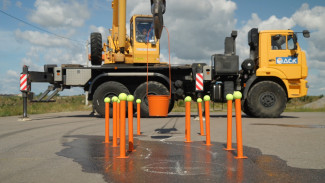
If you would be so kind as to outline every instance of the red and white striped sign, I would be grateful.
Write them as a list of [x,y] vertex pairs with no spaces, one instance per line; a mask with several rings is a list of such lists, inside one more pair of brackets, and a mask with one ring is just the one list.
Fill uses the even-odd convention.
[[27,91],[28,89],[27,83],[27,79],[28,75],[26,74],[21,74],[20,77],[20,90],[23,91]]
[[203,73],[197,73],[196,76],[196,91],[203,91]]

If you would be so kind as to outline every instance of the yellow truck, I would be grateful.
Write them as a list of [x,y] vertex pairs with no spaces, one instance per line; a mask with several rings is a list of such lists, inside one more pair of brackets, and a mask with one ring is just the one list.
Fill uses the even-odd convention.
[[[306,95],[308,86],[306,79],[308,71],[305,54],[299,46],[297,38],[298,33],[291,30],[264,30],[259,32],[257,28],[251,29],[248,33],[248,43],[250,51],[249,58],[243,61],[240,69],[239,58],[236,54],[236,43],[237,31],[232,31],[231,36],[225,38],[225,50],[223,54],[214,54],[211,58],[211,65],[207,64],[209,60],[203,63],[195,63],[180,65],[169,65],[160,61],[160,47],[159,40],[163,23],[162,15],[166,8],[166,2],[162,0],[151,0],[152,8],[152,15],[133,15],[130,20],[130,35],[126,36],[126,0],[112,0],[113,14],[113,24],[106,42],[102,45],[102,38],[100,33],[91,33],[90,40],[91,49],[90,60],[93,66],[73,65],[65,64],[60,66],[54,65],[44,65],[44,72],[29,71],[26,65],[23,69],[23,74],[28,74],[28,87],[33,82],[47,82],[52,85],[38,99],[34,99],[29,89],[22,91],[24,96],[30,96],[31,101],[49,101],[58,92],[73,87],[81,87],[87,92],[88,100],[92,100],[94,108],[100,115],[104,115],[104,98],[118,95],[122,93],[132,94],[143,101],[141,105],[141,114],[144,118],[149,115],[149,111],[146,93],[147,85],[147,76],[149,77],[148,88],[148,93],[152,95],[167,95],[171,92],[169,111],[173,108],[175,101],[182,100],[187,96],[191,96],[194,100],[205,95],[210,95],[213,102],[225,102],[225,96],[237,90],[243,92],[242,109],[247,115],[255,117],[279,117],[284,110],[289,99]],[[302,31],[303,37],[309,37],[309,31]],[[50,91],[54,92],[45,99]],[[171,77],[168,76],[171,71]]]

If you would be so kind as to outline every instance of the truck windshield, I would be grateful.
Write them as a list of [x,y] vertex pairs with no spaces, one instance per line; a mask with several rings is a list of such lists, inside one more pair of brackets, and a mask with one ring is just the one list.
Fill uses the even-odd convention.
[[[146,42],[153,43],[155,41],[154,28],[153,30],[152,18],[136,18],[136,41],[139,42]],[[149,34],[149,38],[148,35],[148,31],[150,31]]]

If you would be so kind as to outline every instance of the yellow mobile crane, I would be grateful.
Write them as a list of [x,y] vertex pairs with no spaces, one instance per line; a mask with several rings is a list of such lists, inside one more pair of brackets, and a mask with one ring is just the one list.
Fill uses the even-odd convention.
[[[289,99],[307,95],[307,83],[306,79],[308,71],[305,54],[298,45],[297,32],[290,30],[265,30],[259,32],[257,28],[252,28],[248,33],[248,43],[250,51],[249,58],[243,61],[239,70],[239,58],[236,54],[236,43],[237,31],[232,31],[231,36],[225,38],[225,49],[223,54],[212,54],[211,64],[203,63],[170,66],[171,76],[169,79],[169,68],[167,64],[160,63],[159,56],[159,40],[163,26],[163,14],[166,9],[166,0],[150,0],[152,15],[133,15],[130,20],[130,36],[126,36],[126,0],[112,0],[113,14],[113,24],[106,43],[102,44],[101,33],[91,33],[91,60],[92,66],[62,64],[61,66],[50,64],[44,65],[44,72],[29,71],[27,66],[23,68],[23,73],[27,75],[28,81],[26,89],[22,91],[24,96],[30,95],[33,101],[43,102],[48,101],[58,92],[71,87],[81,87],[88,92],[88,100],[93,100],[93,108],[101,115],[105,114],[104,98],[116,96],[122,93],[132,94],[143,101],[141,105],[141,116],[149,116],[149,111],[147,99],[147,85],[149,95],[169,95],[171,90],[171,97],[168,110],[171,111],[176,100],[181,100],[190,95],[194,99],[207,94],[211,96],[211,100],[215,102],[225,102],[225,96],[237,90],[243,92],[242,109],[246,114],[256,117],[279,117],[284,110]],[[29,90],[32,82],[47,82],[52,85],[37,99],[33,100],[32,94]],[[304,37],[309,37],[309,31],[302,31]],[[44,99],[51,90],[55,90],[50,96]],[[147,52],[149,66],[147,67]],[[147,84],[147,75],[150,79]],[[203,77],[200,81],[198,77]]]

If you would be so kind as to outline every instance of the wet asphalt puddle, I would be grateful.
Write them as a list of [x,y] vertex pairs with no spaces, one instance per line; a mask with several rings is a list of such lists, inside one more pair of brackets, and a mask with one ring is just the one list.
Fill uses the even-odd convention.
[[[127,153],[128,159],[118,159],[119,153],[119,147],[112,148],[110,144],[103,144],[104,136],[90,136],[82,135],[80,136],[66,136],[64,137],[73,140],[70,142],[66,142],[62,145],[66,148],[56,155],[67,157],[80,164],[84,172],[102,174],[106,182],[185,182],[189,183],[194,182],[263,182],[267,183],[290,182],[325,182],[325,170],[305,169],[295,168],[287,166],[286,162],[275,156],[267,155],[262,154],[259,149],[248,147],[244,147],[244,154],[249,159],[240,160],[234,159],[236,152],[228,152],[223,150],[226,144],[220,143],[215,143],[211,146],[205,146],[203,142],[196,142],[188,143],[172,141],[165,139],[158,141],[146,141],[135,139],[134,143],[136,151],[131,153]],[[237,146],[233,144],[234,149]]]

